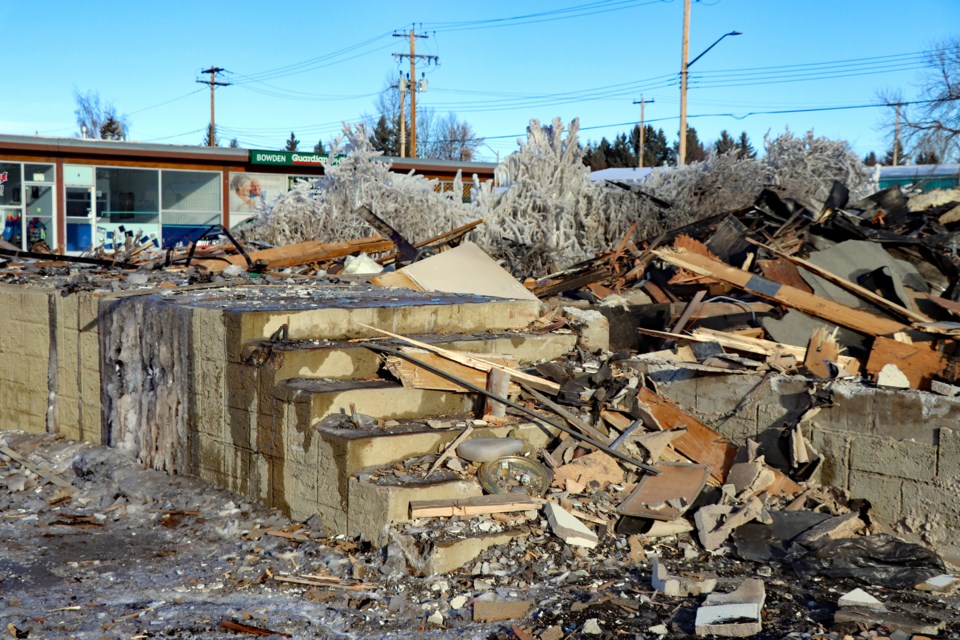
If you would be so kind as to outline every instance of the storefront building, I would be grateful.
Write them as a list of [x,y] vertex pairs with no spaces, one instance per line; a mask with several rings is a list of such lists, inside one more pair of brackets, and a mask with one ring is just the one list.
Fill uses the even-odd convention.
[[[193,241],[212,224],[233,227],[255,214],[257,208],[289,189],[299,180],[323,175],[323,155],[313,153],[165,145],[69,138],[50,138],[0,135],[0,215],[3,221],[2,238],[23,250],[42,249],[76,254],[101,245],[109,250],[122,235],[167,248]],[[448,183],[460,169],[467,178],[475,174],[482,180],[493,179],[494,163],[461,163],[393,158],[393,170],[404,173],[413,171]]]

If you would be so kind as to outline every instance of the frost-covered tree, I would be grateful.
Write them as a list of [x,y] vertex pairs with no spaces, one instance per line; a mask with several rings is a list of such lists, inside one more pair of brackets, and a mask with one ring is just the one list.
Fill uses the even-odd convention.
[[820,201],[825,201],[835,180],[847,185],[853,195],[859,193],[868,185],[868,173],[861,160],[851,149],[848,143],[815,136],[812,131],[799,138],[788,131],[772,139],[769,134],[764,139],[766,154],[764,162],[773,172],[778,186],[793,196]]

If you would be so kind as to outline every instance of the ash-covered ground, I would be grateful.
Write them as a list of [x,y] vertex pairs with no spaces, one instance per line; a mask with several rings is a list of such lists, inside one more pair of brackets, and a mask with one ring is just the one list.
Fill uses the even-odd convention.
[[[49,639],[156,638],[239,638],[272,633],[295,638],[649,638],[694,636],[694,615],[704,596],[668,597],[651,589],[651,556],[658,553],[674,573],[717,573],[720,592],[734,589],[744,578],[761,577],[766,585],[762,632],[756,638],[833,638],[889,636],[890,628],[862,623],[834,623],[838,596],[860,586],[893,608],[942,625],[942,637],[960,637],[960,599],[956,596],[874,587],[845,579],[797,576],[787,565],[742,562],[729,555],[708,555],[689,537],[652,540],[607,534],[595,550],[565,546],[539,514],[520,519],[525,536],[490,550],[451,575],[415,577],[398,542],[377,549],[359,540],[329,535],[317,522],[298,523],[196,479],[170,476],[142,468],[116,451],[48,436],[3,432],[0,437],[0,620],[8,637]],[[514,620],[491,623],[473,622],[473,605],[482,600],[532,601],[528,613]],[[449,519],[418,526],[450,527]]]

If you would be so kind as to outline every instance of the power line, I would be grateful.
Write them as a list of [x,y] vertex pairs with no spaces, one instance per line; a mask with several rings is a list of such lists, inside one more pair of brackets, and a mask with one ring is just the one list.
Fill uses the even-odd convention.
[[470,21],[426,23],[422,26],[438,33],[461,31],[473,31],[533,24],[568,19],[578,18],[656,4],[668,3],[674,0],[616,0],[612,2],[599,1],[569,7],[513,16],[509,17]]

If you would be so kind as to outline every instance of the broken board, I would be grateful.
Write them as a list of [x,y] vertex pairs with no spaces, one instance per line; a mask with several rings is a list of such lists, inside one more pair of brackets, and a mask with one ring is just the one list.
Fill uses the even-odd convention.
[[617,510],[621,515],[667,521],[676,519],[683,515],[702,491],[711,470],[706,465],[692,464],[661,463],[655,466],[660,473],[656,475],[645,475],[630,496],[619,505]]

